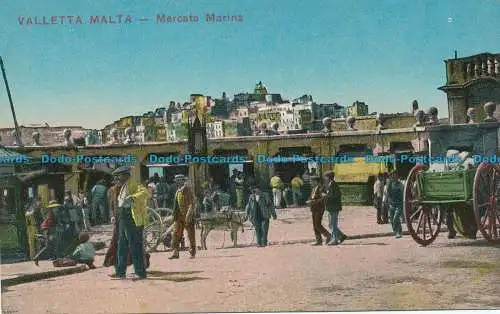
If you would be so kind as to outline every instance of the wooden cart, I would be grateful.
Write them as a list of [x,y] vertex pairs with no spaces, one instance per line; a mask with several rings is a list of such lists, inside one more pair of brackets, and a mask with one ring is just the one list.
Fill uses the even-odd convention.
[[418,165],[413,168],[406,181],[404,195],[404,208],[405,218],[408,230],[414,240],[424,246],[431,244],[437,238],[444,215],[447,211],[453,211],[458,232],[467,235],[466,229],[471,230],[474,236],[478,229],[489,242],[500,244],[500,205],[497,201],[500,190],[500,166],[490,163],[482,163],[477,167],[452,171],[433,172],[428,170],[428,166]]
[[[404,213],[408,230],[414,240],[424,246],[431,244],[438,236],[443,219],[446,213],[447,219],[452,219],[456,231],[468,238],[475,238],[478,230],[489,241],[496,244],[500,244],[500,205],[498,201],[500,194],[500,163],[488,162],[467,164],[467,167],[439,167],[417,164],[410,172],[406,181],[404,195]],[[428,154],[433,157],[444,156],[449,149],[469,152],[471,156],[478,155],[485,157],[497,155],[500,144],[499,135],[499,123],[491,123],[460,125],[443,125],[430,128],[426,140],[428,144]]]

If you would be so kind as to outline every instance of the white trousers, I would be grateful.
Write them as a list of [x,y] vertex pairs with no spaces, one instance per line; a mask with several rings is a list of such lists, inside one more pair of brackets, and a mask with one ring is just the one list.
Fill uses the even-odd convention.
[[282,195],[282,191],[280,189],[274,188],[272,189],[273,195],[274,206],[277,208],[280,208],[281,206]]

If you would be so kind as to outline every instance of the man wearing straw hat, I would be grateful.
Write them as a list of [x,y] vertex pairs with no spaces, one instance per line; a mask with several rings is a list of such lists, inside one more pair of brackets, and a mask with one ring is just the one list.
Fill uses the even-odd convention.
[[172,243],[173,255],[168,259],[178,259],[179,257],[180,243],[185,229],[187,231],[190,244],[190,258],[195,258],[196,251],[195,232],[194,213],[195,215],[195,199],[194,194],[190,187],[187,184],[187,178],[181,174],[175,175],[175,182],[178,188],[174,200],[174,209],[173,213],[174,223],[172,234]]
[[127,260],[129,250],[137,279],[146,279],[146,266],[144,260],[143,233],[143,228],[148,219],[147,202],[150,196],[147,188],[134,181],[130,180],[130,167],[126,166],[121,166],[112,173],[115,178],[118,193],[117,198],[115,216],[111,219],[117,224],[118,230],[117,259],[115,267],[116,273],[110,277],[122,279],[126,278]]

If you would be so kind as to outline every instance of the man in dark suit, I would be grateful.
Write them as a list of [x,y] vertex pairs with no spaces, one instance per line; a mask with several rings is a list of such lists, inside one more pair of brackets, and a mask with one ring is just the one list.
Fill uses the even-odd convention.
[[311,194],[307,203],[310,207],[312,214],[313,225],[316,241],[313,245],[318,246],[323,244],[322,234],[326,239],[326,243],[329,243],[331,239],[331,234],[323,227],[322,222],[323,217],[325,209],[324,199],[322,195],[322,191],[321,181],[320,177],[316,176],[312,176],[310,179],[313,186]]
[[246,212],[247,218],[253,225],[255,229],[257,241],[257,245],[260,247],[264,247],[268,245],[268,241],[269,221],[271,216],[276,220],[277,216],[275,209],[269,198],[265,194],[261,193],[259,187],[254,186],[245,210]]
[[325,198],[325,208],[329,213],[331,217],[332,238],[328,245],[337,245],[343,242],[347,237],[338,227],[338,220],[339,214],[342,209],[341,198],[341,193],[340,189],[338,185],[334,180],[334,172],[331,171],[324,174],[325,183],[325,187],[326,193],[323,194]]

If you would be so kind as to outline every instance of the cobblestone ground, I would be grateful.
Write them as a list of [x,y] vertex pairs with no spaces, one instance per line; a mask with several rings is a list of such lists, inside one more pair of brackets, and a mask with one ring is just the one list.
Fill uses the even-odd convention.
[[[349,240],[337,247],[313,247],[306,244],[284,245],[272,245],[266,248],[211,249],[199,252],[197,258],[191,261],[185,252],[179,260],[170,261],[166,252],[153,253],[149,279],[144,281],[112,280],[107,276],[113,269],[100,268],[79,274],[10,287],[2,295],[4,313],[108,313],[266,311],[338,311],[343,310],[432,309],[499,308],[500,270],[500,247],[494,247],[481,240],[448,239],[443,235],[429,247],[420,247],[408,236],[398,240],[392,237]],[[305,210],[296,210],[295,221],[275,221],[270,232],[276,238],[311,238],[311,228],[306,228],[309,216]],[[344,220],[345,231],[355,232],[354,224]],[[371,216],[364,208],[351,210]],[[373,227],[387,230],[388,226]],[[214,240],[221,235],[214,232]],[[350,217],[346,210],[344,218]]]

